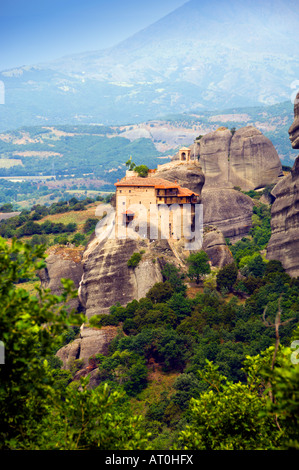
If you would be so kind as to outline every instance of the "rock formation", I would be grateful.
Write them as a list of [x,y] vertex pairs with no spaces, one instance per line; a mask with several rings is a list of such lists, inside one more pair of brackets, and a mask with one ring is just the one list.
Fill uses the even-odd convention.
[[298,156],[290,173],[274,187],[272,193],[276,198],[271,210],[271,226],[272,234],[267,249],[267,257],[269,260],[273,259],[281,261],[287,273],[294,277],[299,276],[299,158]]
[[204,184],[205,184],[205,177],[198,161],[192,161],[188,163],[180,162],[175,160],[163,165],[159,165],[155,176],[157,176],[167,180],[173,182],[177,181],[180,186],[185,187],[196,193],[200,195]]
[[232,186],[229,180],[229,161],[230,147],[232,136],[230,130],[221,127],[217,130],[209,133],[203,136],[200,141],[200,161],[205,177],[205,187],[232,187]]
[[[80,300],[85,309],[87,318],[97,314],[109,313],[110,307],[118,302],[123,306],[134,299],[138,300],[146,295],[149,289],[157,282],[162,281],[162,277],[159,262],[155,262],[159,253],[154,248],[155,242],[151,243],[148,239],[108,239],[100,241],[95,237],[86,250],[83,257],[83,275],[80,283],[79,294]],[[127,263],[133,253],[143,251],[145,251],[140,262],[136,268],[128,267]],[[168,245],[168,253],[172,252]]]
[[[50,250],[46,259],[46,268],[38,272],[42,287],[51,289],[52,294],[59,295],[62,287],[61,278],[70,279],[74,282],[74,287],[78,289],[83,272],[82,259],[83,253],[83,249],[79,248],[61,247],[56,246]],[[69,306],[76,309],[80,308],[79,299],[73,299],[69,301]]]
[[212,225],[218,228],[223,234],[225,238],[229,238],[231,242],[235,242],[247,235],[252,226],[252,222],[251,218],[253,213],[253,208],[254,204],[251,198],[239,191],[232,189],[220,189],[204,188],[202,192],[203,218],[204,227]]
[[[290,173],[281,180],[272,190],[272,194],[275,198],[271,212],[271,224],[272,234],[267,249],[267,258],[270,259],[280,260],[286,271],[290,276],[295,277],[299,276],[299,156],[298,156]],[[290,139],[293,148],[299,148],[299,141],[298,137],[299,133],[299,92],[296,98],[294,113],[294,121],[289,130]]]
[[215,138],[214,133],[211,133],[206,136],[205,147],[206,155],[210,154],[208,166],[210,177],[203,173],[200,165],[204,164],[202,158],[198,161],[192,160],[188,164],[177,161],[176,156],[172,162],[159,166],[156,174],[168,180],[173,181],[177,180],[179,184],[200,194],[203,207],[203,222],[204,226],[215,226],[223,233],[225,237],[230,238],[231,242],[235,242],[248,234],[252,226],[252,221],[251,221],[253,205],[251,198],[236,190],[232,189],[231,185],[222,183],[224,179],[223,175],[229,172],[227,155],[232,137],[232,133],[227,128],[220,128],[218,132],[219,137]]
[[62,361],[64,369],[69,369],[71,366],[73,361],[78,359],[82,360],[84,365],[88,365],[89,358],[98,354],[106,355],[108,352],[108,346],[118,333],[117,327],[111,326],[102,327],[102,329],[85,327],[83,325],[80,330],[79,337],[59,350],[56,354]]
[[[237,130],[233,135],[229,129],[222,127],[205,135],[191,146],[191,158],[198,158],[203,172],[205,176],[205,188],[233,188],[238,186],[245,191],[253,189],[257,189],[277,182],[282,175],[282,166],[278,155],[271,141],[267,138],[257,129],[253,126],[247,126]],[[179,156],[174,155],[174,162]]]
[[258,189],[277,182],[278,178],[282,176],[282,165],[276,150],[270,140],[263,135],[259,130],[252,126],[247,126],[236,131],[231,140],[229,159],[229,174],[228,178],[233,186],[238,186],[245,190]]
[[231,252],[226,244],[224,236],[221,231],[214,227],[207,227],[204,231],[203,240],[203,244],[202,249],[206,252],[209,257],[209,259],[214,267],[222,268],[224,266],[233,262],[234,261],[233,256]]

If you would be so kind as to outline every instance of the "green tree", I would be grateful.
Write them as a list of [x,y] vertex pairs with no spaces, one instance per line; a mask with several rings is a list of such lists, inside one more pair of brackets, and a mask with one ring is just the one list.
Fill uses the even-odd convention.
[[211,272],[211,269],[209,263],[209,258],[207,254],[207,253],[202,250],[199,252],[190,254],[188,258],[187,257],[187,262],[189,266],[188,273],[188,275],[191,280],[195,279],[197,284],[199,284],[199,282],[202,276]]
[[3,204],[0,208],[0,212],[5,213],[13,212],[13,205],[10,203],[7,203]]
[[299,372],[298,349],[299,328],[298,325],[293,337],[295,344],[291,343],[292,348],[279,345],[278,350],[272,346],[255,357],[247,357],[244,365],[248,376],[248,380],[260,394],[264,389],[264,395],[268,397],[265,407],[260,414],[262,418],[266,417],[271,419],[275,424],[280,433],[280,437],[277,445],[277,449],[286,450],[299,450]]
[[130,171],[134,170],[136,166],[136,165],[132,160],[132,159],[131,155],[129,159],[126,163],[127,169]]
[[243,450],[274,449],[280,434],[272,419],[261,414],[265,408],[266,400],[265,396],[259,394],[248,384],[234,383],[230,382],[218,372],[217,366],[207,360],[206,368],[199,373],[200,379],[206,382],[209,386],[209,390],[201,394],[200,398],[190,400],[190,423],[180,434],[176,447],[186,450]]
[[266,262],[264,262],[260,253],[255,253],[252,255],[248,255],[242,258],[241,259],[239,263],[239,268],[243,268],[243,271],[245,275],[251,275],[258,278],[262,278],[265,272],[266,266]]
[[166,281],[165,282],[161,282],[154,284],[154,286],[147,292],[146,297],[147,298],[151,300],[151,302],[155,303],[159,303],[167,301],[172,295],[174,291],[172,286],[171,286],[170,282]]
[[137,395],[147,384],[147,369],[144,358],[133,352],[126,350],[120,351],[116,350],[113,355],[104,359],[99,367],[100,371],[122,385],[127,394],[131,396]]
[[[89,386],[89,378],[82,379],[81,383],[69,383],[70,374],[60,374],[59,365],[52,358],[57,349],[65,339],[68,328],[72,325],[80,326],[85,320],[83,316],[64,307],[68,300],[76,295],[71,281],[62,280],[63,290],[62,295],[54,296],[49,291],[36,287],[36,295],[31,295],[26,290],[17,287],[19,279],[35,277],[37,270],[45,267],[45,254],[41,246],[31,247],[14,239],[10,246],[0,237],[0,337],[5,349],[5,363],[0,365],[0,449],[24,450],[36,450],[139,449],[146,447],[146,442],[141,433],[139,416],[133,417],[126,396],[105,384],[92,391]],[[132,372],[135,379],[142,374],[137,370]]]
[[49,291],[36,288],[36,295],[32,296],[24,289],[16,287],[20,279],[26,279],[35,278],[37,270],[45,266],[43,261],[45,257],[43,248],[39,246],[31,247],[13,239],[10,247],[0,238],[0,306],[1,310],[0,325],[0,337],[4,344],[5,350],[5,364],[0,367],[0,447],[10,448],[21,435],[25,436],[33,422],[40,420],[43,415],[47,413],[47,397],[51,395],[51,376],[45,360],[47,356],[51,354],[59,340],[59,336],[69,324],[77,324],[82,321],[83,317],[67,311],[64,305],[68,298],[77,295],[72,289],[73,282],[65,280],[61,280],[64,287],[63,293],[59,296],[52,296]]
[[231,290],[237,279],[238,274],[238,270],[235,264],[236,263],[231,263],[227,265],[226,265],[221,268],[217,274],[216,279],[217,290],[221,290],[226,289],[226,290],[231,291]]
[[73,238],[72,237],[71,243],[75,244],[76,246],[83,245],[86,240],[85,237],[85,235],[81,233],[76,233]]
[[139,165],[134,168],[135,173],[136,171],[140,177],[146,177],[148,176],[149,168],[145,165]]
[[[89,389],[88,384],[88,377],[83,379],[78,385],[70,384],[63,395],[63,399],[53,399],[54,412],[34,424],[26,441],[26,448],[34,450],[139,450],[147,448],[147,436],[142,434],[141,421],[141,416],[133,416],[124,392],[112,389],[106,384],[101,384],[95,389]],[[77,387],[81,386],[80,392]]]
[[186,286],[183,281],[183,275],[181,274],[176,266],[170,263],[166,263],[161,272],[163,277],[164,282],[165,281],[169,281],[172,286],[174,290],[174,291],[183,293],[185,295],[187,287]]

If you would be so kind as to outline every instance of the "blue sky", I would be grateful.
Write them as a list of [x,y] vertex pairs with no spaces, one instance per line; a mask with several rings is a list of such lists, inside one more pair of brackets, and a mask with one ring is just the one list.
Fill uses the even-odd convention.
[[24,65],[33,65],[37,63],[46,62],[73,53],[102,49],[116,44],[158,20],[186,2],[188,0],[152,0],[148,1],[128,0],[0,0],[0,70],[3,70]]

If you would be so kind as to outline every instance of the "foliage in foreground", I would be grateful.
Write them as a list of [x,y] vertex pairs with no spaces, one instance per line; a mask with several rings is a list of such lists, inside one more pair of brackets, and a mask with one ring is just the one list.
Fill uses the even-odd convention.
[[49,291],[38,288],[35,296],[29,295],[27,291],[18,286],[19,280],[33,277],[38,269],[43,268],[45,255],[42,248],[38,246],[33,248],[13,239],[10,248],[4,240],[0,238],[0,335],[5,347],[5,364],[0,366],[0,449],[109,449],[113,448],[132,449],[141,448],[145,442],[141,437],[138,427],[139,418],[131,416],[126,400],[120,392],[111,390],[105,385],[94,390],[89,390],[86,381],[78,392],[79,383],[59,388],[55,382],[55,369],[51,368],[47,359],[53,355],[61,342],[67,326],[83,324],[84,318],[67,309],[67,301],[76,294],[70,281],[62,280],[64,289],[60,296],[53,296]]
[[[247,449],[298,449],[299,361],[291,361],[290,343],[298,338],[298,329],[294,331],[292,323],[298,316],[299,284],[285,274],[277,264],[268,264],[259,286],[243,305],[234,297],[228,301],[216,291],[206,290],[192,299],[188,299],[180,274],[168,265],[164,271],[164,282],[157,285],[143,299],[131,301],[126,307],[118,305],[112,307],[108,320],[123,324],[123,330],[111,344],[109,355],[98,358],[98,371],[103,381],[94,390],[89,387],[88,377],[79,382],[69,380],[69,372],[57,369],[54,354],[68,338],[73,340],[72,328],[79,326],[85,318],[67,308],[68,298],[75,295],[71,283],[63,279],[64,290],[60,296],[54,296],[48,291],[37,288],[35,297],[20,287],[19,280],[34,277],[37,269],[43,268],[45,256],[42,247],[31,247],[13,239],[11,246],[0,238],[0,337],[5,345],[5,364],[0,366],[0,449],[86,450],[91,449],[121,450],[144,449]],[[165,374],[175,371],[177,376],[170,396],[163,394],[157,402],[142,403],[142,394],[145,390],[148,364],[159,364]],[[144,419],[132,411],[132,399],[140,400],[145,409]],[[275,325],[278,307],[282,316],[281,327],[275,336]],[[102,318],[94,319],[101,327]]]

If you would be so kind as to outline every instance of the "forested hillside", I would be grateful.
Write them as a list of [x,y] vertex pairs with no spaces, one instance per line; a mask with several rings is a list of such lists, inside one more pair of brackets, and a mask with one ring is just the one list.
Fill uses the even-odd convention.
[[157,157],[162,155],[156,149],[152,142],[146,139],[142,139],[132,142],[122,137],[118,137],[118,133],[112,129],[101,126],[59,126],[54,129],[41,127],[23,128],[2,135],[0,142],[0,148],[1,160],[9,160],[13,157],[20,162],[7,168],[3,165],[0,169],[0,176],[38,176],[69,177],[76,178],[91,175],[105,181],[111,185],[119,175],[123,175],[125,162],[133,154],[136,163],[147,160],[150,166],[157,166]]

